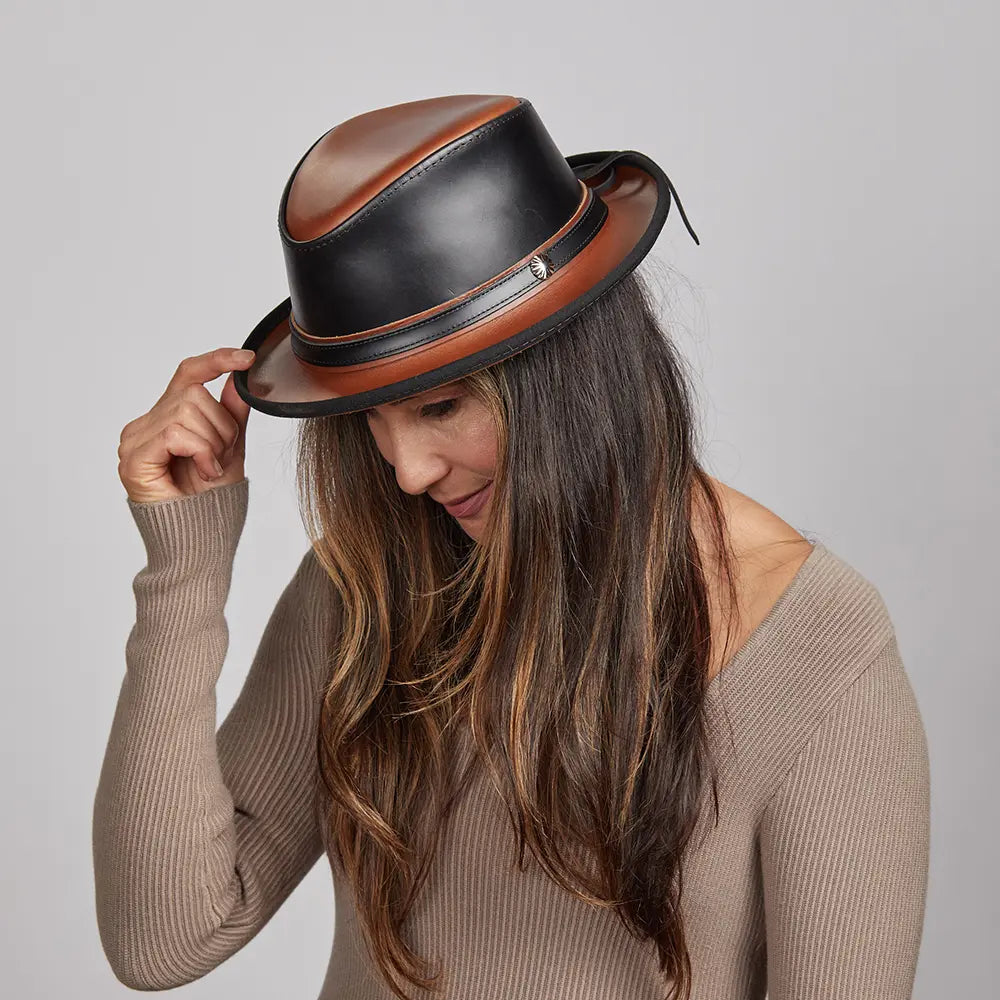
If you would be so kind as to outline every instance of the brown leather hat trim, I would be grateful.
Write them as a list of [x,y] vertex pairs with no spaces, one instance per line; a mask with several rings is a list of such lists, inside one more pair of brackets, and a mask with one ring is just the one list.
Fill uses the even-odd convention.
[[290,189],[286,210],[286,227],[295,241],[314,240],[332,231],[408,171],[436,151],[518,106],[517,97],[486,95],[455,95],[405,103],[360,114],[330,129],[311,149],[296,173]]
[[[523,296],[480,321],[429,344],[368,364],[332,369],[303,363],[291,351],[288,315],[282,318],[260,343],[254,365],[245,374],[250,393],[268,403],[307,403],[328,400],[373,390],[428,372],[497,344],[549,316],[590,289],[628,256],[649,226],[657,207],[658,191],[656,179],[641,168],[621,162],[616,165],[614,184],[600,193],[608,208],[608,217],[600,231],[573,260]],[[358,410],[369,404],[359,403]]]
[[289,316],[289,321],[302,339],[319,343],[352,341],[365,339],[375,335],[390,332],[448,310],[462,302],[474,297],[484,289],[523,267],[531,257],[543,252],[562,238],[579,220],[588,205],[588,186],[581,179],[580,184],[581,196],[579,205],[569,220],[550,238],[498,275],[463,294],[434,307],[388,324],[341,336],[329,337],[315,337],[297,326],[294,315]]

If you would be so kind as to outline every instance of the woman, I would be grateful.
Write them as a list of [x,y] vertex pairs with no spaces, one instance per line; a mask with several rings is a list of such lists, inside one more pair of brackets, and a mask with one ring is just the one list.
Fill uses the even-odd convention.
[[[528,101],[462,94],[370,112],[325,133],[300,161],[283,193],[279,221],[292,293],[247,339],[252,358],[221,349],[183,361],[160,401],[123,430],[119,471],[149,559],[134,581],[138,614],[94,810],[94,853],[100,935],[116,976],[135,989],[166,989],[205,975],[254,937],[324,852],[333,872],[338,925],[321,998],[458,997],[910,997],[921,934],[928,862],[929,784],[925,732],[878,589],[820,542],[812,543],[767,508],[706,474],[697,461],[690,387],[637,267],[662,224],[672,188],[657,166],[637,151],[559,156]],[[241,694],[216,734],[214,690],[229,636],[223,611],[248,501],[244,438],[250,409],[299,419],[298,482],[310,545],[270,616]],[[218,402],[203,383],[231,371]]]

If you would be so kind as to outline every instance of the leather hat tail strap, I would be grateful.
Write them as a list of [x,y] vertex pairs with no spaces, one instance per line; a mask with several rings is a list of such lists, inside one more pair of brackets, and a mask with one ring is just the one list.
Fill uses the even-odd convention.
[[[608,177],[592,189],[598,194],[611,185],[614,179],[614,165],[616,161],[627,159],[634,160],[637,155],[641,155],[632,150],[621,150],[617,151],[604,151],[582,155],[586,157],[598,156],[602,158],[597,163],[573,166],[574,173],[578,179],[586,180],[599,174],[611,167],[611,172]],[[700,246],[700,242],[687,217],[677,191],[667,175],[663,172],[662,176],[669,191],[678,208],[685,226],[696,244]],[[570,163],[581,155],[577,153],[577,157],[569,158]],[[641,158],[647,162],[645,156]]]

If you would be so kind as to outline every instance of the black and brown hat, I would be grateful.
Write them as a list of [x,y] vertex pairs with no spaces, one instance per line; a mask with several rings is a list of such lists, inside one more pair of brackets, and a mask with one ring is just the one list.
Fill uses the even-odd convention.
[[529,100],[505,95],[451,95],[399,104],[357,115],[326,131],[303,155],[284,188],[277,217],[291,295],[259,322],[243,346],[257,352],[252,367],[233,374],[239,395],[253,408],[279,417],[301,417],[353,412],[422,392],[504,360],[548,337],[635,268],[650,249],[664,224],[673,194],[690,235],[698,243],[671,182],[655,162],[635,150],[601,151],[562,156]]

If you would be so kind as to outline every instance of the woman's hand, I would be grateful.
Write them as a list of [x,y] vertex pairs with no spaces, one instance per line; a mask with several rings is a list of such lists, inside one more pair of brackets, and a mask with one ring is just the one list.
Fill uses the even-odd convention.
[[204,384],[227,372],[248,368],[253,360],[253,352],[243,359],[237,349],[221,348],[182,360],[164,393],[150,410],[125,425],[121,434],[118,473],[129,497],[135,502],[150,502],[195,494],[223,485],[244,479],[245,431],[250,409],[237,392],[230,373],[218,402]]

